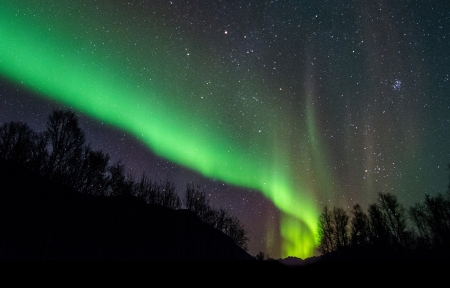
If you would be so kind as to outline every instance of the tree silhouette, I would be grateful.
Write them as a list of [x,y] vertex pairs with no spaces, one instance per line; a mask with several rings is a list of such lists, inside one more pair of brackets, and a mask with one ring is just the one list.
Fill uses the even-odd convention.
[[81,157],[85,140],[85,136],[78,124],[78,119],[74,112],[67,110],[55,110],[48,116],[46,135],[48,139],[49,158],[47,164],[47,176],[52,179],[57,179],[63,183],[73,184],[71,175],[73,175],[79,167],[79,161]]
[[186,209],[191,211],[198,215],[203,221],[209,224],[213,224],[214,220],[214,213],[211,208],[209,204],[209,199],[207,199],[204,191],[200,191],[198,185],[196,188],[193,183],[188,183],[186,187],[186,191],[184,197],[184,205]]
[[410,238],[409,235],[409,231],[407,231],[407,216],[406,211],[403,207],[398,201],[396,196],[389,193],[379,193],[380,201],[380,208],[383,214],[383,218],[388,231],[390,240],[394,242],[392,244],[401,246],[406,247]]
[[319,243],[317,248],[322,254],[326,254],[330,252],[335,251],[336,247],[335,238],[334,239],[335,232],[335,228],[333,222],[333,217],[331,212],[327,206],[324,206],[322,213],[319,215],[318,224],[318,231]]
[[349,221],[349,217],[344,209],[339,207],[334,207],[333,212],[333,222],[335,229],[335,244],[337,249],[344,247],[349,245],[350,241],[349,231],[348,226]]
[[7,160],[12,160],[21,163],[26,163],[32,158],[33,144],[33,136],[34,132],[27,124],[20,122],[11,122],[5,123],[0,127],[0,157]]
[[219,210],[213,210],[215,211],[214,216],[213,227],[219,230],[223,231],[226,229],[227,221],[227,220],[230,216],[228,210],[226,210],[223,208],[219,208]]
[[144,199],[146,203],[158,205],[170,208],[176,210],[181,208],[181,200],[179,196],[176,192],[176,188],[173,183],[167,180],[163,183],[151,180],[143,173],[139,182],[135,182],[132,187],[133,195]]
[[415,226],[415,230],[417,234],[416,238],[417,242],[416,244],[418,249],[428,249],[433,245],[432,228],[429,224],[430,222],[429,213],[425,204],[417,203],[408,210],[409,216],[412,222]]
[[17,162],[22,164],[34,171],[40,171],[46,161],[47,153],[46,146],[47,140],[44,134],[34,132],[26,123],[11,121],[13,122],[4,123],[0,128],[0,158]]
[[193,212],[197,215],[205,222],[224,233],[232,238],[234,242],[244,250],[247,251],[247,244],[248,240],[246,228],[242,225],[237,217],[230,216],[227,210],[222,209],[216,210],[211,207],[209,203],[209,199],[207,199],[204,191],[200,191],[198,185],[196,189],[193,183],[188,183],[186,187],[186,191],[183,199],[184,207],[188,210]]
[[181,206],[181,201],[179,197],[175,192],[176,188],[173,183],[167,180],[166,179],[165,184],[164,183],[161,187],[160,191],[162,191],[158,194],[158,198],[157,204],[174,209],[179,209]]
[[108,167],[108,173],[105,180],[105,195],[108,196],[127,195],[131,195],[133,191],[133,187],[135,182],[133,177],[130,174],[126,175],[125,171],[125,167],[122,161],[118,161],[113,165]]
[[389,235],[386,224],[386,221],[380,207],[378,203],[374,203],[369,206],[368,210],[369,226],[369,240],[372,245],[384,246],[389,244]]
[[147,204],[157,204],[159,198],[157,194],[159,193],[160,188],[156,181],[153,181],[147,178],[147,176],[143,173],[139,182],[135,182],[133,189],[134,195],[135,195],[144,199]]
[[80,162],[80,169],[78,169],[78,173],[72,177],[77,177],[76,181],[74,181],[74,187],[78,192],[94,195],[101,195],[105,193],[105,189],[107,184],[106,180],[108,175],[108,164],[110,157],[108,154],[105,154],[101,151],[93,151],[89,145],[84,148],[82,158]]
[[224,231],[226,235],[230,236],[233,241],[246,252],[248,249],[247,243],[248,241],[247,232],[246,228],[242,225],[237,217],[233,216],[226,218],[225,224],[226,223]]
[[31,160],[27,165],[31,170],[40,174],[44,173],[49,154],[47,148],[48,139],[45,132],[35,132],[32,137],[33,137],[33,148],[31,152]]
[[353,206],[352,214],[353,216],[351,220],[351,245],[355,247],[365,246],[368,241],[368,236],[369,230],[368,232],[369,221],[366,213],[364,212],[359,204]]
[[331,212],[328,207],[324,206],[323,210],[319,217],[318,226],[318,231],[319,243],[317,248],[322,254],[326,254],[337,250],[347,246],[350,244],[350,237],[348,224],[349,222],[349,217],[344,209],[335,206]]
[[[378,193],[378,202],[370,204],[366,214],[359,204],[353,205],[350,227],[346,226],[349,218],[343,209],[335,207],[331,211],[326,205],[318,218],[318,244],[317,248],[320,253],[326,256],[324,259],[402,260],[412,259],[435,260],[448,260],[450,255],[450,184],[446,194],[425,195],[425,201],[414,205],[407,210],[400,204],[396,196],[389,193]],[[408,223],[414,224],[412,228],[408,227]],[[350,237],[346,232],[349,227]]]
[[450,243],[450,199],[441,194],[435,195],[437,196],[426,195],[424,203],[417,203],[409,209],[409,214],[413,223],[414,223],[419,236],[420,245],[425,245],[432,249],[449,249]]

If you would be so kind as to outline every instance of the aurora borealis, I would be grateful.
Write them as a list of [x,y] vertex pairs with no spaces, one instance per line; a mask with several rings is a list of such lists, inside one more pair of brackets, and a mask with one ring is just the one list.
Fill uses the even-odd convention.
[[[69,107],[93,121],[107,124],[101,128],[110,131],[117,129],[137,140],[168,165],[183,167],[201,175],[200,179],[223,183],[224,190],[209,193],[229,194],[229,202],[240,201],[246,190],[257,191],[272,203],[278,212],[251,213],[251,209],[237,212],[240,218],[252,232],[249,243],[251,255],[263,250],[274,257],[296,256],[303,258],[313,256],[318,216],[324,205],[351,208],[356,202],[365,207],[375,201],[378,192],[392,192],[407,206],[423,200],[425,193],[434,194],[447,190],[448,173],[445,169],[450,161],[449,38],[450,10],[447,5],[422,1],[347,1],[345,5],[338,1],[103,1],[18,1],[0,4],[0,74],[4,82],[0,97],[0,123],[12,120],[45,119],[46,114],[30,102],[34,116],[17,113],[26,101],[13,94],[6,81],[30,91],[37,103]],[[132,159],[118,153],[118,157],[131,167],[146,157]],[[259,204],[249,202],[245,207],[255,207]],[[113,145],[105,142],[104,150]]]

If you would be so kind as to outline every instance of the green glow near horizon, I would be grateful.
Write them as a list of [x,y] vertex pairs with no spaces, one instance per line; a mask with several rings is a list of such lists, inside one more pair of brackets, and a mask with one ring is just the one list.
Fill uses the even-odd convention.
[[[283,142],[287,136],[278,131],[277,125],[289,120],[282,117],[272,120],[266,115],[257,114],[258,120],[272,123],[265,135],[249,132],[242,139],[227,126],[207,125],[222,121],[227,112],[201,110],[196,99],[190,106],[180,99],[202,91],[185,81],[180,84],[183,90],[172,86],[180,77],[176,71],[165,71],[177,66],[177,61],[158,57],[142,59],[151,69],[143,73],[145,77],[136,76],[137,67],[128,72],[126,62],[118,47],[112,47],[113,53],[107,53],[99,49],[95,53],[82,48],[90,41],[67,35],[68,31],[76,26],[65,27],[61,26],[65,19],[60,16],[46,22],[37,21],[32,12],[12,4],[2,4],[0,6],[0,74],[35,91],[47,99],[59,101],[81,112],[131,133],[137,137],[159,156],[199,172],[203,175],[234,185],[260,191],[284,213],[281,220],[281,234],[284,240],[282,256],[296,256],[305,258],[313,255],[316,243],[318,206],[313,197],[318,193],[330,193],[330,179],[323,167],[325,163],[314,121],[314,112],[311,104],[306,108],[309,145],[304,143],[305,151],[285,151]],[[292,158],[313,157],[317,162],[313,175],[298,177],[302,170],[292,170]],[[242,117],[242,125],[249,128],[253,122]],[[224,101],[225,92],[214,101]],[[80,28],[73,35],[82,35],[84,31]],[[158,48],[157,44],[148,46],[149,50]],[[97,39],[100,43],[109,39]],[[253,148],[249,154],[249,142]],[[249,88],[242,93],[251,93]],[[192,66],[197,67],[194,59]],[[270,107],[270,102],[263,107]]]

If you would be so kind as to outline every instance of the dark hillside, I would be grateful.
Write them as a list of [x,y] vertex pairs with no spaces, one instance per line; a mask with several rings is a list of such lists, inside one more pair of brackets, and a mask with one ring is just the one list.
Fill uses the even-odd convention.
[[67,187],[51,182],[37,175],[32,174],[17,164],[0,159],[0,260],[127,260],[172,261],[255,261],[253,257],[234,243],[231,238],[203,222],[192,212],[185,210],[174,210],[165,207],[146,204],[142,199],[128,195],[111,197],[87,195],[76,192]]

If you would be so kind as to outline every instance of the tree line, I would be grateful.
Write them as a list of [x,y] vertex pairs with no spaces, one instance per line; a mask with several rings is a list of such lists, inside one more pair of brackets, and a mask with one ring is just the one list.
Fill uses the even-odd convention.
[[79,124],[76,114],[70,110],[55,110],[47,117],[46,130],[41,132],[34,131],[24,122],[13,121],[5,123],[0,126],[0,158],[20,163],[33,173],[39,174],[60,184],[67,185],[80,193],[105,196],[130,195],[142,198],[146,203],[163,206],[173,209],[186,209],[195,213],[200,219],[229,236],[238,246],[247,251],[247,231],[237,218],[222,208],[216,209],[211,206],[204,190],[192,183],[188,183],[183,199],[176,192],[176,187],[169,181],[159,181],[151,179],[144,174],[138,179],[125,170],[125,166],[120,160],[110,165],[110,155],[93,149],[90,144],[86,144],[86,137]]
[[407,209],[403,207],[395,195],[388,193],[378,193],[377,202],[368,206],[366,213],[359,204],[354,205],[349,212],[340,207],[324,207],[318,219],[319,243],[317,247],[318,251],[332,259],[358,259],[391,260],[448,260],[450,255],[450,184],[449,189],[445,194],[440,193],[435,196],[426,195],[423,202],[417,203]]

